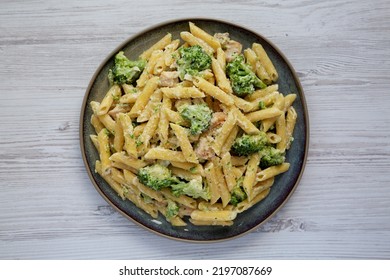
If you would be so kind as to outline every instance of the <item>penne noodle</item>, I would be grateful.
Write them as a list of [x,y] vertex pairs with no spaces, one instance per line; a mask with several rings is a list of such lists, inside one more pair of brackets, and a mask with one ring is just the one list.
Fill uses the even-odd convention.
[[204,167],[205,173],[206,181],[208,185],[210,193],[211,198],[210,199],[210,203],[211,205],[217,202],[220,197],[220,193],[216,176],[214,165],[212,162],[208,162],[207,164],[206,162],[205,169]]
[[223,70],[224,72],[226,68],[226,55],[224,51],[223,52],[222,48],[218,48],[217,50],[216,57],[217,60]]
[[217,155],[220,155],[221,153],[222,148],[233,129],[236,123],[236,117],[233,112],[229,112],[229,113],[226,120],[223,124],[217,136],[216,137],[212,147]]
[[259,60],[259,61],[264,67],[266,71],[274,83],[278,78],[278,74],[272,62],[261,44],[257,43],[253,43],[252,48],[256,54]]
[[110,108],[114,101],[115,100],[119,100],[119,99],[121,95],[121,89],[118,85],[114,84],[108,91],[100,104],[100,105],[97,111],[97,115],[100,116],[107,114]]
[[259,153],[255,153],[251,155],[247,164],[247,167],[245,175],[243,182],[243,187],[245,191],[248,196],[249,201],[252,197],[252,192],[254,183],[255,185],[256,179],[256,175],[258,167],[261,157]]
[[232,108],[233,113],[235,116],[237,120],[237,124],[241,127],[241,129],[245,131],[245,133],[250,134],[257,134],[260,132],[258,128],[239,110],[236,108]]
[[97,116],[93,114],[92,116],[91,114],[91,119],[90,121],[94,128],[96,133],[98,134],[101,130],[105,128],[106,127],[102,124]]
[[221,154],[223,154],[229,152],[235,140],[239,130],[239,127],[236,125],[235,125],[229,134],[229,135],[226,139],[221,149]]
[[151,148],[144,156],[145,159],[155,159],[171,161],[183,162],[187,162],[182,152],[174,151],[162,148]]
[[231,226],[233,225],[233,221],[203,221],[199,220],[189,219],[191,223],[197,226]]
[[124,188],[110,176],[103,171],[102,168],[103,168],[101,163],[100,161],[96,161],[95,166],[95,170],[98,174],[104,178],[104,179],[109,185],[123,200],[125,199],[125,195]]
[[231,197],[231,195],[226,183],[222,169],[221,162],[220,164],[220,159],[216,157],[212,161],[214,165],[215,174],[215,178],[217,179],[219,191],[220,196],[222,201],[223,207],[227,206],[230,201]]
[[106,175],[110,174],[111,170],[111,165],[110,156],[111,154],[109,141],[109,137],[108,135],[109,133],[107,129],[104,129],[99,132],[97,140],[98,140],[99,146],[99,154],[101,165],[101,170],[102,174]]
[[229,152],[223,154],[221,159],[221,163],[223,170],[224,177],[226,181],[227,186],[230,193],[232,191],[236,184],[236,177],[234,176],[232,162],[231,163],[232,158]]
[[157,135],[158,135],[161,142],[162,147],[163,146],[167,143],[169,134],[169,119],[168,117],[165,109],[171,109],[172,105],[171,99],[164,97],[160,113],[160,117],[159,122],[157,129]]
[[272,144],[276,144],[280,142],[281,141],[281,137],[278,135],[274,133],[268,132],[266,134],[268,142]]
[[190,32],[196,37],[197,37],[205,42],[215,50],[213,51],[217,51],[218,48],[221,48],[221,45],[219,41],[214,37],[195,25],[194,23],[190,22],[189,24]]
[[229,210],[204,211],[196,210],[191,213],[191,219],[201,221],[207,221],[211,222],[218,221],[231,221],[235,219],[237,215],[237,212]]
[[191,46],[193,46],[198,45],[202,47],[205,52],[209,54],[213,54],[214,53],[214,49],[203,40],[195,36],[189,32],[185,31],[184,31],[180,33],[181,38]]
[[289,168],[290,164],[288,163],[283,163],[280,165],[274,166],[268,167],[268,168],[257,173],[256,178],[257,181],[264,181],[275,176],[287,171]]
[[[124,145],[124,149],[127,153],[135,158],[137,157],[137,150],[135,137],[134,130],[130,117],[126,114],[120,113],[118,116],[118,124],[121,128],[117,135],[117,131],[115,137],[121,138],[120,142],[121,143],[117,145]],[[121,149],[117,149],[115,148],[117,152],[119,152],[123,150]],[[114,148],[115,146],[115,138],[114,140]]]
[[205,96],[203,92],[194,87],[187,87],[175,86],[177,87],[173,87],[169,88],[167,87],[161,88],[161,89],[164,95],[165,96],[172,99],[192,98],[202,98]]
[[244,116],[250,121],[253,122],[257,122],[262,120],[271,118],[279,116],[283,114],[283,111],[282,111],[277,108],[274,107],[268,108],[261,110],[260,110],[250,113]]
[[178,125],[174,124],[170,124],[170,126],[174,132],[178,140],[183,154],[185,158],[188,162],[195,163],[199,163],[199,162],[191,144],[188,138],[188,133],[186,129]]
[[253,206],[254,205],[258,203],[268,196],[269,192],[270,192],[270,188],[268,188],[262,192],[252,199],[251,201],[245,200],[237,205],[237,207],[236,211],[239,213],[241,213],[247,210]]
[[216,86],[208,82],[204,79],[200,77],[195,77],[193,81],[196,87],[203,91],[207,94],[218,100],[222,103],[229,106],[233,105],[234,101],[232,97],[226,94],[223,90]]
[[196,200],[184,195],[176,196],[171,193],[167,188],[163,189],[162,188],[161,192],[166,198],[176,202],[187,207],[192,209],[196,209],[197,208],[197,204]]
[[157,88],[159,83],[159,79],[158,77],[154,77],[150,79],[149,79],[145,86],[145,87],[139,96],[134,105],[129,113],[130,117],[137,117],[148,102],[150,97]]
[[157,50],[161,50],[165,48],[166,46],[170,44],[172,39],[172,36],[169,32],[168,34],[163,37],[163,38],[153,45],[148,49],[141,54],[140,57],[141,59],[148,60],[153,52]]
[[274,177],[273,177],[264,181],[258,182],[253,186],[250,200],[254,199],[256,197],[261,193],[267,189],[269,189],[274,183]]
[[265,97],[267,95],[273,92],[278,91],[278,84],[272,84],[274,85],[269,85],[269,86],[263,89],[260,89],[255,91],[251,94],[246,96],[246,100],[251,101],[253,101],[259,98]]
[[212,58],[212,69],[214,73],[216,80],[217,86],[227,93],[230,94],[233,92],[231,87],[230,82],[227,78],[224,70],[218,61],[214,58]]
[[297,119],[297,114],[294,108],[291,106],[292,107],[288,108],[286,118],[286,138],[287,140],[286,149],[289,149],[291,145],[293,138],[293,134]]
[[114,162],[118,162],[128,166],[137,170],[147,165],[143,160],[141,160],[127,156],[126,156],[124,152],[118,152],[113,154],[112,154],[109,159]]

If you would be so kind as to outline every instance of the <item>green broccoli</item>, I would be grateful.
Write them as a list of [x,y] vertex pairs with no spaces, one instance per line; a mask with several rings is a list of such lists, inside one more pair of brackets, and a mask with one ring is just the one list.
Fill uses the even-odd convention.
[[109,70],[108,78],[111,84],[131,84],[135,82],[138,78],[142,72],[146,65],[146,60],[131,61],[125,56],[123,51],[121,51],[117,54],[116,54],[113,68]]
[[251,69],[251,67],[245,63],[243,55],[237,55],[232,61],[227,64],[226,68],[226,72],[231,81],[234,94],[240,97],[245,97],[245,96],[254,92],[255,88],[265,88],[266,86],[256,75]]
[[205,200],[209,200],[210,196],[208,188],[203,186],[201,181],[194,179],[188,182],[181,182],[177,184],[173,184],[171,187],[172,189],[172,193],[177,196],[184,195],[182,194],[187,195],[193,198],[202,198]]
[[193,105],[189,105],[180,107],[179,110],[180,114],[184,119],[189,121],[191,125],[190,128],[190,133],[191,135],[195,135],[199,134],[208,129],[212,116],[212,110],[205,104],[195,104]]
[[141,168],[138,172],[138,178],[141,183],[155,190],[159,190],[162,188],[171,186],[171,185],[179,182],[179,181],[176,177],[172,176],[171,172],[167,167],[160,164],[156,164],[148,166]]
[[180,48],[179,51],[180,57],[177,61],[178,68],[179,72],[179,76],[181,80],[184,80],[184,76],[187,74],[193,76],[197,76],[202,70],[210,69],[211,65],[211,58],[200,46],[197,45],[185,48]]
[[242,177],[238,179],[236,184],[232,190],[231,193],[231,197],[230,204],[237,206],[237,204],[241,202],[247,198],[247,195],[243,189],[242,185],[243,181],[243,177]]
[[264,101],[259,101],[259,105],[258,103],[259,107],[260,110],[266,109],[266,106]]
[[254,135],[243,134],[241,137],[236,138],[232,146],[232,152],[237,155],[241,156],[245,156],[258,152],[263,149],[263,148],[268,142],[267,137],[265,132],[261,131],[259,132],[261,133]]
[[271,146],[266,146],[259,152],[262,156],[259,165],[261,169],[265,169],[271,166],[278,165],[282,164],[285,160],[285,153]]
[[171,200],[168,200],[168,203],[166,209],[166,218],[169,219],[170,219],[174,217],[178,214],[179,210],[178,204]]

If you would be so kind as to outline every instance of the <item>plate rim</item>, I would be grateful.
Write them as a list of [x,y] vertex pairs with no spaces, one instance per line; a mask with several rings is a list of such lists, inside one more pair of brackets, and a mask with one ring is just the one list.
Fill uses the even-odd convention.
[[[128,37],[110,52],[98,66],[90,79],[83,98],[79,118],[79,144],[84,166],[87,172],[88,176],[94,187],[104,200],[120,214],[137,225],[153,233],[168,239],[190,243],[213,243],[231,240],[248,234],[254,231],[274,217],[289,200],[297,188],[302,178],[306,166],[309,149],[310,130],[308,109],[304,91],[297,73],[288,59],[280,49],[272,42],[260,33],[249,28],[244,25],[217,18],[197,17],[185,17],[181,18],[172,19],[160,22],[143,29]],[[116,53],[122,49],[132,41],[146,33],[170,24],[184,21],[204,21],[215,22],[247,31],[262,39],[274,49],[281,57],[285,62],[290,70],[300,94],[299,94],[302,104],[305,127],[305,146],[301,169],[293,186],[281,204],[273,210],[271,214],[262,221],[250,228],[238,234],[228,237],[217,239],[210,239],[200,240],[177,237],[159,232],[143,224],[135,219],[115,205],[107,195],[105,195],[94,178],[88,164],[86,153],[84,146],[85,142],[84,133],[84,118],[86,111],[88,99],[93,85],[98,75],[107,63]]]

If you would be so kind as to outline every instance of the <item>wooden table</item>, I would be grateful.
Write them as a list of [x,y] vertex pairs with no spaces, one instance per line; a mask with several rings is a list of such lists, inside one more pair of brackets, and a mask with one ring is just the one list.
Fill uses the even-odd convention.
[[[282,259],[390,259],[390,2],[386,0],[366,1],[210,1],[198,5],[193,1],[99,1],[19,1],[3,0],[0,4],[0,202],[0,259]],[[264,35],[276,44],[289,59],[299,75],[306,95],[310,119],[310,145],[307,165],[299,187],[285,206],[268,222],[249,234],[234,240],[210,244],[190,244],[160,237],[135,225],[113,210],[96,192],[85,171],[79,147],[79,116],[83,97],[89,81],[101,61],[118,45],[127,38],[151,25],[167,20],[187,17],[202,17],[217,18],[243,25]]]

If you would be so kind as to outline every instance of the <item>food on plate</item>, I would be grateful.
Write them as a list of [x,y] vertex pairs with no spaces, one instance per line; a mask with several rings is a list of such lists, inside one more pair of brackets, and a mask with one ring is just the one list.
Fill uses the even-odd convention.
[[102,100],[95,100],[90,103],[93,112],[91,122],[97,134],[89,135],[100,156],[95,165],[95,169],[121,198],[130,201],[154,218],[161,214],[174,226],[184,226],[189,222],[195,225],[231,226],[238,215],[264,199],[270,191],[276,176],[287,171],[290,166],[286,159],[286,154],[293,143],[293,133],[297,118],[293,103],[297,95],[293,93],[283,94],[278,91],[278,72],[261,44],[255,42],[243,51],[243,45],[226,33],[210,34],[190,21],[189,31],[183,30],[177,40],[168,33],[143,52],[138,58],[131,60],[132,54],[121,51],[115,55],[114,64],[107,74],[110,87]]

